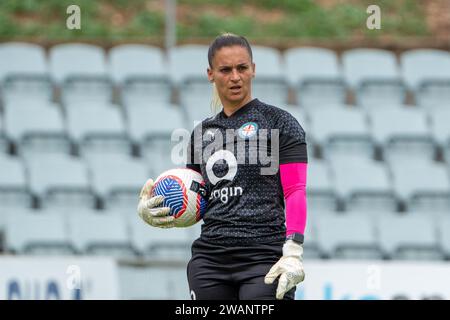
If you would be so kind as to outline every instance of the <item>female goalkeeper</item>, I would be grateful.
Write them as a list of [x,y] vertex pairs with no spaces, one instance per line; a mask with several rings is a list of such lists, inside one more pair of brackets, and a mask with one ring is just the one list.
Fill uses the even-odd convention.
[[[294,299],[296,285],[305,278],[302,261],[304,232],[306,223],[306,191],[307,155],[304,131],[295,118],[284,110],[252,98],[252,80],[255,76],[255,66],[250,45],[244,37],[231,34],[223,34],[215,39],[209,47],[207,77],[215,87],[216,99],[223,109],[214,116],[205,120],[195,128],[190,141],[188,167],[202,174],[210,195],[201,235],[192,245],[192,257],[187,266],[188,280],[192,299]],[[168,216],[169,208],[157,207],[163,202],[161,197],[148,198],[144,196],[151,185],[147,184],[143,189],[138,209],[140,217],[149,224],[158,227],[176,227],[176,221],[172,216]],[[269,155],[269,162],[264,155]]]

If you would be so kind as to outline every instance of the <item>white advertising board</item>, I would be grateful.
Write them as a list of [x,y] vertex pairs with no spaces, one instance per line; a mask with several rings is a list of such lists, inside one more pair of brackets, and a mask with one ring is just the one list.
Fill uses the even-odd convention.
[[118,299],[119,295],[117,267],[116,263],[113,259],[92,257],[37,257],[1,256],[0,261],[0,300],[43,300],[52,299],[75,300],[81,299],[85,300],[94,299]]
[[297,286],[296,299],[321,300],[343,300],[368,299],[375,300],[380,299],[384,300],[399,299],[450,299],[450,262],[427,262],[411,261],[407,262],[393,261],[321,261],[305,261],[305,281]]

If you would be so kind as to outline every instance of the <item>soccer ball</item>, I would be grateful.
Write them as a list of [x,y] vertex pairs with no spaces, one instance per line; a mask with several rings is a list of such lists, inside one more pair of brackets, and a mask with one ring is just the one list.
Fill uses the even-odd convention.
[[206,190],[204,186],[204,181],[201,174],[191,169],[183,168],[178,168],[165,171],[156,178],[155,183],[151,191],[152,196],[163,195],[164,199],[162,206],[170,208],[170,215],[174,216],[177,220],[177,226],[182,227],[187,227],[193,225],[202,219],[207,205]]

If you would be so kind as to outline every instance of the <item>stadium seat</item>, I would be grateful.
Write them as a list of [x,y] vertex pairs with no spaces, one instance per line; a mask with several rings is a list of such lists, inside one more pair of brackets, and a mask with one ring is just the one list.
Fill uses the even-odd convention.
[[400,57],[401,61],[402,73],[404,81],[408,84],[409,89],[414,92],[416,100],[416,104],[426,107],[435,107],[439,108],[450,104],[450,53],[446,51],[433,49],[416,49],[404,52]]
[[182,129],[186,127],[187,123],[181,109],[177,106],[168,104],[156,104],[148,108],[134,107],[127,108],[127,130],[130,137],[134,143],[141,143],[145,138],[150,136],[159,137],[170,137],[173,131],[177,129]]
[[191,255],[190,249],[191,245],[188,228],[173,228],[165,229],[152,227],[148,225],[137,215],[133,216],[129,216],[128,221],[130,228],[133,248],[143,256],[153,259],[161,259],[181,261],[187,262]]
[[58,208],[64,210],[74,210],[85,207],[91,208],[96,206],[96,200],[92,192],[89,180],[87,168],[83,160],[79,158],[67,155],[59,154],[42,154],[27,159],[26,165],[29,178],[29,186],[31,191],[39,200],[39,205],[48,208]]
[[4,154],[9,153],[9,142],[5,135],[0,131],[0,154]]
[[0,45],[0,84],[2,91],[3,103],[17,103],[21,101],[51,101],[53,97],[53,87],[51,81],[46,58],[44,48],[34,44],[22,42],[5,42]]
[[401,104],[405,102],[406,92],[397,63],[395,54],[390,51],[378,49],[358,48],[345,51],[342,55],[342,64],[345,80],[351,87],[355,93],[356,103],[363,106],[378,108],[392,104]]
[[323,156],[328,159],[332,159],[338,156],[351,154],[365,156],[368,158],[374,157],[374,146],[367,123],[365,114],[359,109],[343,105],[327,109],[320,109],[311,110],[308,114],[310,119],[308,136],[312,139],[314,143],[321,146],[323,152]]
[[144,300],[191,300],[186,273],[186,263],[180,264],[169,263],[169,267],[163,267],[157,264],[149,266],[133,266],[129,265],[121,266],[119,270],[119,281],[121,285],[121,299]]
[[450,259],[450,215],[446,214],[444,214],[438,217],[439,239],[439,245],[443,252],[447,260]]
[[435,144],[432,138],[431,133],[426,116],[423,110],[405,106],[394,106],[389,109],[382,109],[369,113],[370,126],[371,134],[374,140],[383,150],[383,155],[385,160],[402,162],[411,157],[425,159],[434,159],[435,155]]
[[185,230],[187,230],[187,234],[189,238],[189,241],[192,245],[192,241],[193,242],[200,237],[201,233],[202,226],[204,222],[202,221],[204,220],[200,220],[199,222],[190,227]]
[[430,115],[431,129],[431,133],[434,140],[444,152],[444,155],[448,163],[450,163],[450,153],[447,151],[450,151],[450,128],[449,124],[450,116],[450,109],[439,108],[441,109],[435,109],[429,113]]
[[63,117],[58,105],[46,102],[31,101],[20,103],[13,103],[5,105],[5,113],[4,117],[5,133],[9,140],[16,146],[17,152],[26,157],[32,155],[42,153],[60,153],[69,154],[71,151],[71,143],[66,132]]
[[371,220],[364,215],[355,214],[322,214],[316,218],[317,240],[321,249],[328,257],[338,259],[379,259],[383,256],[377,243],[376,230]]
[[281,55],[279,51],[273,48],[260,46],[252,46],[253,61],[256,66],[256,75],[252,83],[252,96],[268,104],[282,107],[288,103],[288,91],[289,89],[287,79],[284,75],[284,69],[282,65]]
[[128,203],[131,197],[136,201],[142,187],[148,178],[152,176],[152,172],[146,162],[142,159],[119,155],[106,155],[103,157],[96,157],[88,159],[89,168],[89,172],[91,179],[91,184],[96,195],[101,199],[104,206],[106,202],[113,207],[123,201]]
[[0,112],[0,155],[3,154],[9,153],[9,142],[4,131],[3,118]]
[[341,74],[340,66],[335,52],[331,50],[322,48],[304,47],[306,48],[294,48],[286,50],[284,54],[285,62],[285,70],[291,86],[296,92],[298,104],[310,108],[320,108],[323,104],[336,103],[345,103],[346,99],[346,86]]
[[20,211],[8,212],[6,223],[6,247],[9,252],[18,254],[35,255],[71,255],[76,253],[75,249],[69,239],[68,227],[64,216],[57,211],[27,210]]
[[393,193],[392,183],[389,176],[389,172],[385,163],[362,157],[346,156],[348,157],[339,157],[330,161],[330,165],[333,173],[335,193],[339,196],[345,207],[346,211],[361,211],[365,212],[382,211],[397,211],[397,201]]
[[132,249],[125,216],[117,214],[107,213],[101,213],[97,210],[81,210],[75,214],[68,215],[68,219],[71,243],[72,242],[79,253],[86,255],[92,255],[111,256],[119,259],[132,258],[136,255]]
[[442,253],[438,245],[437,230],[434,219],[432,217],[424,215],[403,215],[393,214],[391,215],[381,215],[377,221],[377,225],[379,244],[383,251],[385,258],[407,260],[440,260],[443,258]]
[[[188,139],[177,142],[172,142],[169,136],[147,136],[141,144],[141,151],[143,156],[151,167],[154,173],[158,175],[166,170],[178,167],[185,167],[186,159],[185,152],[187,148]],[[176,152],[178,150],[181,152]]]
[[121,154],[128,155],[132,153],[132,146],[127,135],[125,124],[120,107],[116,105],[108,104],[99,104],[88,103],[84,104],[79,104],[78,107],[70,107],[66,109],[67,119],[67,128],[70,138],[79,146],[78,153],[87,158],[93,156],[109,154]]
[[321,251],[317,238],[317,229],[316,220],[318,216],[325,214],[325,213],[312,209],[308,206],[307,218],[307,222],[305,228],[304,234],[305,240],[303,246],[304,251],[303,252],[303,256],[304,260],[317,260],[322,258],[324,254]]
[[69,103],[73,106],[77,106],[78,102],[89,102],[106,103],[112,101],[112,82],[109,76],[106,63],[105,54],[102,48],[95,45],[76,43],[54,45],[50,50],[49,55],[50,70],[53,81],[58,84],[62,92],[61,97],[63,104]]
[[3,211],[9,208],[28,208],[32,206],[32,197],[29,191],[25,168],[20,158],[0,154],[0,215],[2,215]]
[[333,182],[330,170],[328,164],[322,160],[316,159],[308,164],[308,171],[307,194],[308,208],[313,210],[322,211],[332,211],[337,209],[337,197],[334,191]]
[[450,183],[446,166],[437,162],[411,158],[406,161],[397,163],[395,162],[390,165],[393,178],[393,187],[398,198],[402,200],[408,209],[417,211],[422,210],[445,211],[450,211]]
[[[208,62],[207,59],[208,47],[203,45],[183,45],[171,49],[168,53],[170,68],[170,74],[172,81],[177,87],[179,95],[179,103],[183,106],[189,106],[189,115],[195,115],[197,112],[190,109],[201,109],[208,110],[212,95],[212,87],[208,80],[207,75]],[[204,120],[194,118],[190,120]]]
[[137,44],[125,44],[116,46],[110,49],[108,56],[111,76],[117,86],[121,88],[122,103],[126,106],[146,106],[150,108],[155,104],[169,104],[171,101],[172,90],[168,72],[168,66],[162,49],[153,46]]

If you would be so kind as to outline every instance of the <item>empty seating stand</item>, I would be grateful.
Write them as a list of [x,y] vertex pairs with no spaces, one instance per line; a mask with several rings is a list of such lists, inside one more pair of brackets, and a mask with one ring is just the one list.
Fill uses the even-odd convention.
[[294,48],[286,50],[284,54],[285,64],[285,70],[291,86],[295,92],[297,97],[297,103],[308,108],[320,108],[322,104],[333,103],[346,103],[346,85],[341,70],[336,53],[329,49],[309,47],[303,48]]
[[163,50],[157,47],[145,45],[133,44],[126,44],[113,47],[109,51],[108,56],[109,68],[111,77],[114,81],[115,85],[121,89],[121,97],[122,103],[126,106],[136,106],[150,108],[155,104],[167,104],[171,103],[172,97],[172,84],[169,77],[168,66]]
[[358,105],[362,105],[367,107],[378,108],[392,104],[402,104],[405,102],[406,94],[405,86],[401,77],[400,71],[395,54],[390,51],[377,49],[359,48],[345,51],[342,55],[342,61],[343,71],[346,81],[353,90]]
[[50,48],[49,55],[50,72],[52,79],[57,85],[61,91],[61,100],[64,104],[89,101],[106,103],[112,101],[113,87],[107,68],[105,52],[101,47],[88,44],[76,43],[69,43],[67,44],[59,44]]
[[15,103],[23,101],[45,101],[50,102],[53,98],[53,84],[50,76],[48,63],[46,57],[44,48],[35,44],[20,42],[8,42],[0,44],[0,85],[2,92],[3,103]]

